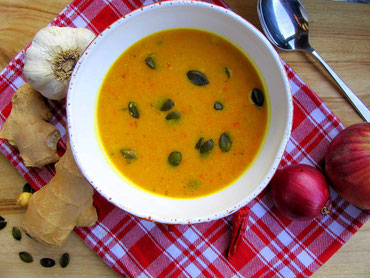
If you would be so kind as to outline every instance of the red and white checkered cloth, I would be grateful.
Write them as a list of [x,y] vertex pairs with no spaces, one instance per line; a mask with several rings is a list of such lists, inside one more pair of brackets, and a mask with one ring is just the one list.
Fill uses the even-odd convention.
[[[230,263],[226,258],[233,230],[232,216],[212,222],[190,225],[180,225],[170,226],[149,222],[130,215],[116,207],[96,193],[94,202],[99,214],[99,222],[93,228],[75,228],[76,233],[109,265],[122,276],[147,277],[269,277],[273,276],[282,277],[309,276],[334,254],[369,218],[369,213],[361,210],[349,204],[332,191],[333,209],[330,215],[322,216],[310,221],[291,221],[280,215],[273,206],[268,187],[244,209],[244,215],[237,212],[234,217],[245,218],[245,234],[240,238],[236,254]],[[296,163],[303,163],[321,167],[323,156],[329,143],[344,127],[335,116],[310,88],[285,64],[293,94],[294,104],[294,117],[292,134],[280,167]],[[56,17],[51,24],[59,26],[86,27],[97,34],[121,16],[145,4],[151,4],[153,0],[75,0]],[[15,91],[25,82],[22,73],[25,49],[0,73],[0,126],[2,126],[11,111],[11,98]],[[26,168],[19,156],[16,148],[1,139],[0,149],[11,162],[33,187],[38,189],[49,181],[54,174],[54,169],[51,165],[42,169]],[[63,102],[49,101],[48,103],[54,115],[52,122],[61,131],[62,139],[60,145],[61,150],[65,149],[66,131],[65,107]],[[227,8],[222,0],[207,1]]]

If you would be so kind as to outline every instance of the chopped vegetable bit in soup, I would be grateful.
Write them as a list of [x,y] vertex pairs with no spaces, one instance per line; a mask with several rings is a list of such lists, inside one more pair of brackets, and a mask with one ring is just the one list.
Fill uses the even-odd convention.
[[268,98],[261,79],[253,65],[239,49],[221,37],[208,32],[192,29],[172,29],[151,35],[139,41],[126,50],[116,61],[109,70],[103,82],[97,104],[97,128],[102,146],[111,165],[125,178],[141,189],[157,194],[175,198],[192,198],[208,195],[227,187],[244,173],[254,160],[263,144],[268,124]]

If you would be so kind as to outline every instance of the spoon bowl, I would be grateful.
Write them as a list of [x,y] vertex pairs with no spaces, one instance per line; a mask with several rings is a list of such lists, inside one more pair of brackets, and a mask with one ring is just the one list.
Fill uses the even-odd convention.
[[258,0],[257,9],[262,28],[270,42],[280,49],[290,51],[295,51],[295,50],[308,52],[322,65],[329,74],[337,83],[342,92],[358,113],[366,122],[370,122],[370,112],[368,108],[352,91],[330,67],[309,43],[309,20],[307,12],[299,0]]
[[309,20],[305,9],[302,9],[302,6],[299,1],[288,1],[260,0],[258,4],[259,17],[264,31],[268,39],[279,49],[291,51],[296,50],[311,50],[312,48],[309,43]]

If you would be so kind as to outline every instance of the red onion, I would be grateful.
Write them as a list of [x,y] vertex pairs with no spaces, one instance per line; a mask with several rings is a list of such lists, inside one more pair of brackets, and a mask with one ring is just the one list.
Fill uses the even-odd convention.
[[339,133],[330,144],[327,152],[325,156],[325,166],[326,174],[331,183],[332,186],[337,193],[351,203],[361,208],[370,210],[370,123],[359,123],[346,128]]
[[300,220],[311,219],[320,215],[329,213],[331,206],[329,186],[324,175],[318,170],[312,166],[301,164],[286,166],[285,168],[276,172],[270,183],[271,184],[272,196],[274,203],[278,210],[285,216],[294,220]]

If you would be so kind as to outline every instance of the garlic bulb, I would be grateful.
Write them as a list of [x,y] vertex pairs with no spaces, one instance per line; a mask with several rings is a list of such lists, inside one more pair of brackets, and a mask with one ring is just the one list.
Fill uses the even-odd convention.
[[68,85],[73,69],[80,56],[88,45],[95,37],[94,33],[84,28],[76,28],[49,26],[40,30],[33,39],[31,45],[27,50],[25,56],[24,75],[29,84],[47,98],[55,100],[59,100],[66,97]]

